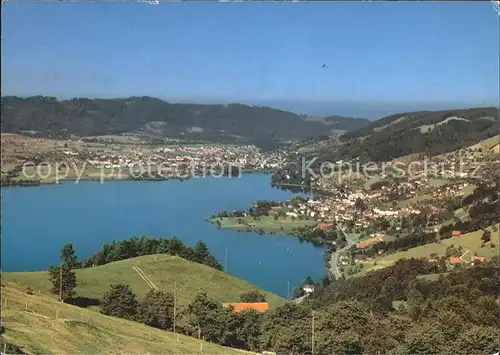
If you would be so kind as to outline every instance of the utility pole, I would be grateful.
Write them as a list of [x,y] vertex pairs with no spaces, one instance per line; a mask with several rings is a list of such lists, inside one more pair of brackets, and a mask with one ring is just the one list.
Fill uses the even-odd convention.
[[311,348],[311,354],[314,355],[315,347],[315,312],[316,311],[312,310],[312,331]]
[[288,280],[287,285],[287,298],[289,301],[290,297],[290,283]]
[[174,302],[173,319],[173,328],[174,334],[176,331],[176,282],[174,282]]
[[62,302],[63,301],[62,294],[63,287],[62,286],[62,262],[60,265],[60,271],[59,276],[60,280],[59,281],[60,285],[59,290],[60,301]]

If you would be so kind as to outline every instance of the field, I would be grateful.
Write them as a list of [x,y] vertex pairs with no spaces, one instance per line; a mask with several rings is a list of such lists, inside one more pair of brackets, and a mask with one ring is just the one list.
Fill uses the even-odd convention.
[[273,216],[261,216],[259,221],[250,216],[246,216],[244,217],[227,217],[212,219],[209,221],[215,224],[218,220],[220,223],[220,227],[225,229],[244,230],[257,231],[262,230],[267,233],[273,232],[280,234],[292,234],[296,228],[308,226],[313,226],[317,224],[317,222],[313,220],[299,220],[298,218],[294,220],[290,217],[279,217],[276,221]]
[[419,129],[420,129],[420,133],[423,134],[429,133],[427,132],[430,130],[432,130],[438,126],[445,124],[453,120],[456,120],[468,122],[469,120],[459,117],[449,117],[444,120],[435,124],[425,125],[423,125],[416,128]]
[[[499,254],[499,249],[500,239],[499,232],[493,232],[492,227],[486,229],[491,231],[491,240],[481,249],[482,239],[481,241],[482,230],[464,234],[459,237],[454,237],[443,240],[439,243],[432,243],[417,247],[404,252],[399,252],[364,262],[363,273],[374,270],[380,269],[391,265],[396,261],[402,258],[426,258],[435,253],[440,256],[445,255],[447,246],[453,245],[458,248],[458,246],[462,246],[463,252],[470,251],[463,259],[468,260],[475,253],[488,259]],[[492,243],[495,247],[491,247]]]
[[20,180],[28,178],[31,176],[34,178],[40,178],[42,183],[48,183],[62,181],[66,179],[73,180],[81,179],[84,180],[100,180],[101,176],[106,180],[113,179],[123,179],[127,178],[129,171],[128,169],[122,169],[120,174],[120,169],[104,168],[87,164],[83,165],[68,165],[67,169],[64,165],[61,169],[57,169],[56,162],[49,165],[43,165],[35,168],[35,167],[30,166],[25,169],[26,176],[20,176],[13,180]]
[[[405,200],[397,201],[397,206],[400,208],[412,205],[423,201],[432,199],[432,196],[427,194],[422,194],[424,195],[418,195],[416,196]],[[390,205],[389,203],[386,205]]]
[[447,273],[435,274],[418,275],[417,278],[418,279],[423,279],[429,281],[437,281],[441,275],[444,276],[448,275],[449,273],[445,272]]
[[[150,289],[146,283],[132,267],[140,267],[159,288],[164,291],[173,291],[176,286],[178,305],[185,306],[193,300],[198,291],[205,290],[208,296],[222,302],[238,302],[240,294],[258,288],[245,281],[214,269],[203,265],[187,261],[179,257],[161,254],[134,258],[115,262],[97,267],[75,270],[77,280],[76,297],[84,297],[93,300],[102,298],[103,294],[107,291],[110,284],[119,283],[128,283],[138,297],[144,296]],[[51,286],[46,270],[38,272],[2,272],[2,280],[16,282],[36,290],[48,293]],[[265,292],[271,308],[285,301],[281,297],[269,292]]]
[[27,354],[122,354],[127,353],[134,354],[195,354],[203,352],[209,354],[249,354],[243,351],[223,347],[189,337],[172,333],[122,319],[106,316],[94,311],[62,303],[52,297],[36,293],[30,296],[24,288],[2,280],[2,319],[5,332],[2,336],[6,342],[12,343],[18,346]]

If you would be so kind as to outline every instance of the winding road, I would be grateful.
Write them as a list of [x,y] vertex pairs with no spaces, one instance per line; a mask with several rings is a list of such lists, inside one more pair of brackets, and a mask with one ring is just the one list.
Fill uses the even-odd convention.
[[355,244],[355,242],[350,239],[345,232],[341,227],[338,227],[337,231],[338,229],[342,234],[343,232],[344,237],[347,242],[346,246],[342,248],[337,250],[331,254],[330,265],[330,270],[332,274],[337,279],[341,278],[342,277],[342,273],[339,268],[338,264],[340,253],[341,253],[347,250]]

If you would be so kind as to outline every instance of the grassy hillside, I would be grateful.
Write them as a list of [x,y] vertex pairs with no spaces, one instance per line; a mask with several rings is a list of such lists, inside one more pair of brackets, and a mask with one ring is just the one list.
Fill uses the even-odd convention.
[[214,354],[243,354],[248,352],[223,347],[205,342],[199,340],[150,327],[123,319],[105,316],[97,312],[61,303],[51,297],[41,294],[28,295],[23,288],[7,282],[2,281],[2,315],[3,325],[6,330],[3,336],[6,342],[16,344],[27,354],[76,354],[80,353],[95,354],[127,353],[180,354],[197,354],[202,349],[203,353]]
[[[128,259],[92,268],[75,270],[77,279],[76,296],[94,299],[100,299],[108,289],[110,284],[119,283],[128,283],[139,298],[143,296],[151,289],[133,267],[140,267],[159,289],[163,291],[173,291],[176,284],[178,304],[182,306],[189,304],[194,298],[198,291],[205,290],[208,296],[221,302],[234,302],[239,300],[240,294],[258,288],[243,280],[203,265],[193,263],[179,257],[165,254],[157,254]],[[48,272],[43,271],[39,272],[2,272],[3,280],[16,282],[48,293],[51,286],[48,276]],[[269,292],[263,291],[272,308],[285,301],[281,297]]]
[[[469,253],[463,258],[470,261],[470,257],[475,253],[488,259],[499,254],[500,237],[499,232],[493,232],[492,227],[486,229],[491,231],[491,240],[481,249],[482,239],[481,241],[482,230],[464,234],[459,237],[455,237],[443,240],[439,243],[432,243],[413,248],[407,251],[395,253],[368,261],[364,263],[363,273],[373,270],[380,269],[391,265],[398,260],[404,258],[428,258],[430,254],[435,253],[440,256],[445,255],[447,246],[453,245],[456,247],[462,246],[464,254],[467,250]],[[490,247],[493,243],[494,247]],[[497,227],[500,227],[500,223]]]

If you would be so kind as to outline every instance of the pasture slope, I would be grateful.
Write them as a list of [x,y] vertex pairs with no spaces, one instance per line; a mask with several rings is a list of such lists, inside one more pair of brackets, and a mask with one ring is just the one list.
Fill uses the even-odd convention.
[[[81,297],[100,300],[111,284],[124,283],[129,285],[136,295],[141,299],[151,288],[150,283],[145,281],[141,274],[147,278],[162,291],[172,292],[176,287],[177,301],[180,306],[187,306],[195,297],[199,291],[205,291],[209,297],[221,302],[238,302],[240,294],[253,290],[257,290],[264,293],[272,309],[286,300],[275,294],[261,290],[255,286],[243,280],[207,266],[188,261],[182,258],[165,254],[157,254],[138,257],[119,261],[96,267],[75,270],[77,280],[76,297]],[[36,272],[2,272],[2,279],[30,287],[34,290],[49,293],[51,287],[48,272],[44,271]],[[136,271],[137,267],[143,274]]]
[[193,338],[146,326],[142,324],[118,318],[106,316],[94,311],[59,302],[54,298],[41,293],[27,294],[26,289],[18,285],[2,281],[2,324],[5,328],[5,332],[2,336],[6,342],[17,345],[25,354],[137,354],[198,354],[202,352],[206,354],[251,354],[244,351],[220,346]]
[[380,269],[392,265],[398,260],[404,258],[427,258],[434,253],[440,256],[446,255],[446,248],[452,245],[457,248],[462,245],[463,253],[470,251],[463,258],[469,260],[475,253],[488,259],[499,254],[500,236],[498,231],[500,224],[497,224],[497,232],[493,231],[492,227],[487,228],[491,233],[491,241],[487,243],[482,248],[481,245],[483,244],[481,238],[483,231],[479,230],[456,237],[445,239],[440,242],[432,243],[413,248],[408,250],[387,255],[364,262],[363,272],[360,274],[364,274],[369,271]]

